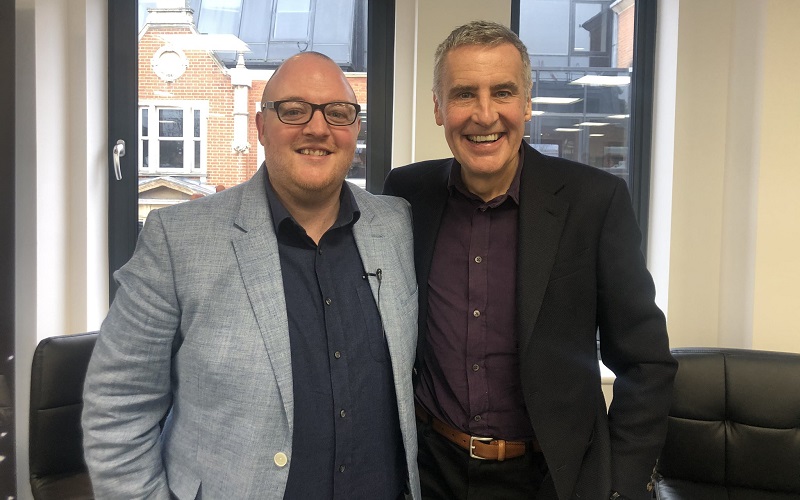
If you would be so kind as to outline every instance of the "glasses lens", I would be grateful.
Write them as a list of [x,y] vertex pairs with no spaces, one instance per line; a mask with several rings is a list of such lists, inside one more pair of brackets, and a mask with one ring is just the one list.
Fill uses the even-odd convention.
[[307,103],[298,101],[286,101],[281,103],[280,103],[277,109],[278,117],[285,123],[293,124],[294,123],[304,123],[309,121],[312,107]]
[[355,106],[349,103],[337,102],[326,104],[324,111],[326,119],[331,125],[349,125],[354,123],[357,113]]

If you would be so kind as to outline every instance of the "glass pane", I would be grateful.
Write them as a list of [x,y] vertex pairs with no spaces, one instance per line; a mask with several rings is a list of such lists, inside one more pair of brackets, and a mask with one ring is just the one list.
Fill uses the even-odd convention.
[[590,21],[601,12],[601,5],[593,3],[588,4],[584,3],[579,3],[575,5],[575,33],[573,45],[573,50],[578,51],[588,51],[593,50],[591,46],[591,31],[592,27]]
[[183,141],[169,141],[163,140],[159,142],[159,156],[160,154],[159,165],[160,168],[181,169],[183,168]]
[[198,140],[193,142],[194,150],[194,169],[200,169],[201,167],[201,144]]
[[148,120],[149,112],[148,108],[141,108],[141,133],[142,137],[148,137],[148,124],[149,126]]
[[273,34],[273,39],[278,40],[306,40],[308,35],[308,25],[309,17],[307,13],[281,13],[276,15],[276,19]]
[[148,139],[143,141],[142,154],[142,162],[144,170],[149,168],[149,143]]
[[341,0],[337,2],[317,2],[313,32],[314,50],[324,53],[340,64],[352,66],[353,50],[357,35],[354,34],[354,26],[355,4],[354,0]]
[[175,109],[159,109],[159,137],[183,137],[183,110]]
[[277,0],[277,4],[276,11],[279,13],[306,13],[310,12],[310,0]]
[[270,2],[258,1],[248,1],[243,4],[243,11],[239,34],[239,38],[247,44],[251,52],[244,54],[245,59],[248,63],[251,61],[263,64],[266,60],[267,49],[270,32],[269,26],[272,26],[272,6]]
[[196,138],[200,138],[200,111],[198,110],[194,110],[194,137]]
[[310,13],[310,0],[277,0],[275,19],[273,30],[272,38],[278,40],[306,40],[308,37],[308,32]]
[[202,33],[218,34],[223,33],[234,33],[238,32],[241,14],[241,8],[242,0],[202,0],[201,7],[195,14],[198,24],[197,29]]
[[618,12],[611,8],[612,1],[591,2],[572,0],[520,0],[520,36],[528,48],[531,57],[533,76],[532,102],[533,116],[528,126],[526,139],[540,152],[579,161],[608,171],[628,181],[629,176],[627,161],[630,137],[630,77],[632,69],[633,37],[633,15],[636,3]]

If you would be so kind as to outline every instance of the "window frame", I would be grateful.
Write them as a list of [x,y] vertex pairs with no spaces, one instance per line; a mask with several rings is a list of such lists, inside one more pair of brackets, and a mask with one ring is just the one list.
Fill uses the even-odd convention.
[[[207,170],[206,158],[207,142],[207,121],[209,106],[208,101],[198,100],[178,100],[170,101],[147,100],[138,102],[137,120],[138,124],[138,175],[152,176],[163,175],[179,175],[197,177],[205,177]],[[158,130],[159,116],[158,112],[165,109],[177,109],[183,111],[183,136],[179,139],[163,138],[157,133],[152,132]],[[158,143],[163,140],[184,142],[184,153],[183,168],[160,168]],[[143,141],[142,113],[144,109],[148,109],[148,137],[149,164],[146,169],[144,165],[145,159]],[[195,126],[195,112],[199,112],[200,132],[199,138],[194,136]],[[200,154],[200,166],[195,164],[195,148],[199,148]],[[187,152],[191,143],[191,155]]]

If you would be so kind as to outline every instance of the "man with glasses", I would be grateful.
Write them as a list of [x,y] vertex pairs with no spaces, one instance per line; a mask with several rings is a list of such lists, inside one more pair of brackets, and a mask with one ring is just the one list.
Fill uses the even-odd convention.
[[287,59],[266,85],[256,123],[266,162],[250,181],[206,198],[150,212],[132,259],[114,275],[120,286],[95,348],[86,381],[83,423],[86,458],[97,498],[378,499],[419,498],[414,410],[411,377],[415,343],[417,301],[409,207],[403,199],[374,196],[344,181],[355,151],[360,124],[355,94],[338,66],[324,55],[309,52]]
[[[651,498],[647,486],[665,436],[675,362],[670,354],[664,317],[654,302],[654,287],[640,251],[640,236],[624,180],[585,165],[542,155],[524,141],[525,122],[531,119],[531,69],[527,48],[512,31],[495,23],[477,21],[455,29],[436,51],[433,94],[435,122],[442,127],[454,158],[429,161],[393,170],[387,178],[384,193],[405,197],[412,205],[420,304],[416,386],[419,422],[419,463],[423,495],[427,498],[492,498],[541,500]],[[609,413],[602,394],[596,344],[598,333],[602,361],[617,374]]]

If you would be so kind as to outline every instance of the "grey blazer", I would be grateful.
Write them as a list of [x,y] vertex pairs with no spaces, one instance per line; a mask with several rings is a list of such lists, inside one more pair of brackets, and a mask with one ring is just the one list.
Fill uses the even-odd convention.
[[[292,462],[293,403],[291,358],[287,316],[276,237],[266,199],[263,166],[250,181],[209,197],[152,212],[144,226],[132,259],[114,275],[120,286],[94,350],[85,384],[83,422],[85,455],[97,498],[282,498]],[[417,297],[409,203],[397,198],[374,196],[353,186],[361,214],[353,232],[365,269],[382,268],[380,311],[390,354],[412,498],[420,498],[411,376],[417,335]],[[162,432],[159,424],[169,411]]]

